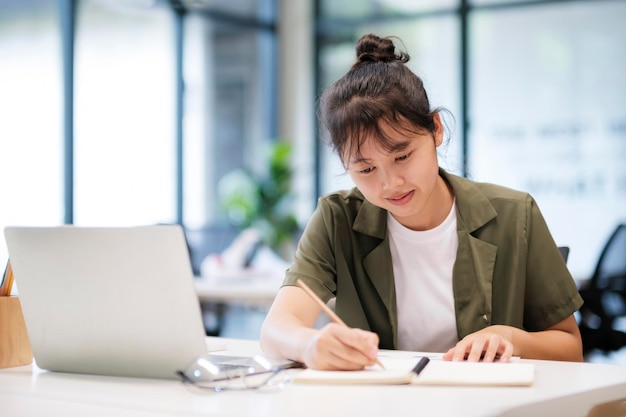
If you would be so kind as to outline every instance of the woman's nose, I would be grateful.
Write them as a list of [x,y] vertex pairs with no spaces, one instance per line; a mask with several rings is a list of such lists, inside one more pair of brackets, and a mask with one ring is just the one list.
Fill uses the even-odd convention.
[[403,177],[399,171],[394,169],[390,169],[388,170],[382,170],[382,181],[384,189],[392,189],[399,186],[404,183]]

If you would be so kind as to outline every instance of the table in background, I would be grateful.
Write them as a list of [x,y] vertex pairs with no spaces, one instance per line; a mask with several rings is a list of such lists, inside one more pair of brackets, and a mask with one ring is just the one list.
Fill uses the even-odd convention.
[[[271,305],[283,281],[284,273],[278,274],[263,274],[243,275],[236,277],[219,279],[209,279],[198,276],[195,280],[195,287],[202,310],[207,334],[213,336],[219,336],[223,328],[229,309],[238,308],[248,309],[251,314],[264,315]],[[258,334],[252,334],[255,338]]]
[[282,283],[284,277],[284,273],[277,275],[272,275],[258,274],[247,276],[217,279],[212,279],[200,277],[196,277],[195,282],[195,286],[198,297],[201,302],[245,303],[252,306],[269,307],[272,302]]
[[[397,417],[422,415],[432,417],[442,416],[467,417],[492,416],[522,417],[533,416],[586,416],[594,405],[626,398],[626,367],[616,365],[543,361],[523,361],[536,364],[536,376],[534,384],[529,387],[375,386],[350,386],[299,384],[290,384],[282,391],[271,393],[256,393],[252,391],[210,392],[195,393],[177,381],[124,378],[47,372],[28,366],[0,370],[0,415],[14,417],[40,416],[141,417],[190,416],[271,417],[344,417],[348,416],[375,417],[390,415]],[[260,352],[257,341],[218,339],[226,343],[228,354],[250,355]]]

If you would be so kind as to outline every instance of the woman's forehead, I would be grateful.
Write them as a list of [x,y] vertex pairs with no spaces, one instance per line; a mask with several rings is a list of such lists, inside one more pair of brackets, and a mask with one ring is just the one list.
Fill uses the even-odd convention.
[[399,152],[403,152],[408,148],[415,138],[401,137],[397,137],[382,143],[374,138],[366,138],[360,142],[358,148],[354,146],[347,150],[344,160],[346,163],[346,168],[353,164],[366,163],[370,162],[378,157],[383,156],[393,155]]
[[365,140],[361,142],[358,153],[352,153],[352,159],[356,158],[367,157],[368,154],[376,153],[381,154],[392,154],[403,151],[410,145],[415,138],[415,134],[411,137],[403,136],[390,137],[383,143],[375,138],[365,138]]
[[341,155],[345,165],[370,159],[369,153],[379,152],[385,154],[390,154],[402,151],[416,138],[429,133],[426,128],[413,126],[408,120],[402,118],[389,120],[381,117],[375,124],[363,125],[356,129],[346,134],[347,139],[346,144],[342,150]]

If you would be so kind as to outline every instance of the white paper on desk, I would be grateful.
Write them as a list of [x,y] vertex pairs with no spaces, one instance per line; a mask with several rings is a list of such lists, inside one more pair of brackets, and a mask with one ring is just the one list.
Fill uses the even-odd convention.
[[338,384],[379,384],[383,385],[394,384],[469,386],[527,386],[532,384],[534,377],[534,365],[517,363],[452,362],[432,359],[419,375],[415,375],[411,370],[417,363],[420,357],[415,358],[379,358],[385,367],[385,369],[375,366],[367,368],[361,371],[324,371],[307,369],[294,375],[293,381],[303,383]]
[[397,370],[367,369],[359,371],[327,371],[306,369],[293,376],[292,381],[299,383],[336,384],[353,384],[357,385],[368,384],[391,385],[410,384],[413,377],[410,371],[403,370],[401,371]]
[[485,386],[527,386],[532,385],[534,378],[534,365],[525,363],[503,363],[497,362],[493,363],[483,362],[455,362],[439,360],[431,360],[429,363],[419,375],[414,377],[412,383],[422,385],[462,385]]

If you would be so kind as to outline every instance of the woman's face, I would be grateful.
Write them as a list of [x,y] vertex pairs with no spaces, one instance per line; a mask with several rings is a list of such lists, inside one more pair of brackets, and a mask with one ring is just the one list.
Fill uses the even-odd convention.
[[417,133],[392,127],[387,124],[381,124],[381,131],[396,144],[391,151],[386,150],[367,138],[361,147],[361,156],[348,155],[345,161],[348,172],[357,187],[371,203],[388,211],[403,225],[414,230],[428,230],[440,224],[449,212],[452,196],[444,181],[438,174],[438,162],[436,148],[443,142],[443,130],[439,116],[435,115],[435,131]]

